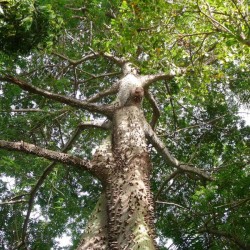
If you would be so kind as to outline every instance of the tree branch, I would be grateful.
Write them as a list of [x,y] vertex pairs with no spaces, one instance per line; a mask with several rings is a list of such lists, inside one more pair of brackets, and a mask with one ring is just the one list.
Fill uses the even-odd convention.
[[[112,61],[118,65],[118,66],[123,67],[126,62],[129,62],[124,58],[118,57],[109,53],[105,52],[104,53],[102,52],[98,53],[96,53],[102,55],[105,58],[111,61]],[[93,52],[95,53],[97,52]]]
[[98,53],[94,53],[87,55],[82,58],[78,60],[74,60],[69,58],[68,57],[57,52],[53,51],[52,54],[53,54],[64,60],[68,61],[70,65],[76,66],[88,60],[93,59],[94,59],[100,56],[100,54]]
[[47,113],[50,111],[46,111],[41,109],[36,109],[29,108],[25,109],[18,109],[4,110],[0,110],[0,113],[11,113],[9,112],[17,113],[21,113],[36,112],[42,112]]
[[145,91],[145,96],[151,105],[152,109],[153,109],[153,113],[150,124],[152,128],[153,129],[154,129],[158,120],[160,116],[160,110],[157,104],[155,99],[154,98],[154,97],[151,92],[147,91],[149,90],[147,88]]
[[234,33],[224,25],[215,19],[211,14],[209,15],[202,11],[200,7],[198,2],[197,1],[197,6],[201,14],[203,14],[218,31],[225,32],[231,35],[243,44],[250,46],[250,40],[247,40],[244,35],[240,34],[241,35],[238,35]]
[[98,75],[94,75],[90,73],[82,71],[85,73],[91,76],[90,78],[85,80],[79,81],[77,82],[80,83],[86,83],[90,81],[95,79],[96,81],[96,79],[110,76],[116,76],[122,73],[118,72],[116,72],[106,73]]
[[170,103],[172,110],[173,115],[174,127],[175,132],[177,129],[178,123],[177,116],[175,110],[175,108],[173,100],[174,100],[168,84],[166,80],[165,82],[165,84],[167,91],[167,92],[169,96]]
[[230,240],[236,244],[236,245],[240,247],[240,249],[247,250],[249,250],[250,249],[250,245],[247,244],[238,239],[236,236],[230,233],[220,231],[215,229],[205,228],[203,229],[199,229],[198,232],[201,233],[207,233],[222,237],[223,237]]
[[148,87],[153,83],[160,80],[170,80],[179,75],[181,75],[187,72],[187,68],[179,68],[175,66],[174,65],[168,74],[164,73],[157,74],[153,75],[149,75],[141,76],[140,79],[142,82],[143,88]]
[[87,99],[86,101],[90,103],[100,100],[100,99],[109,95],[116,94],[118,92],[119,88],[119,80],[118,82],[114,83],[111,87],[100,92],[99,92],[96,94]]
[[91,165],[88,161],[75,156],[64,153],[54,151],[50,150],[40,147],[36,146],[33,144],[26,143],[21,141],[19,142],[10,142],[2,140],[0,140],[0,148],[13,151],[17,151],[26,153],[38,156],[39,157],[43,157],[49,160],[51,160],[55,161],[59,163],[68,164],[76,167],[80,167],[80,168],[91,172]]
[[0,78],[1,81],[5,81],[16,85],[25,90],[32,93],[37,94],[52,100],[58,101],[58,102],[66,104],[70,106],[79,108],[87,110],[91,112],[95,112],[112,118],[113,110],[112,106],[106,105],[98,106],[100,105],[93,104],[86,101],[82,101],[74,98],[61,95],[50,92],[31,85],[23,81],[12,76],[5,76]]
[[6,201],[0,202],[0,205],[11,205],[19,203],[23,203],[27,201],[25,199],[21,199],[19,200]]
[[210,176],[200,169],[194,167],[189,165],[184,164],[180,162],[175,158],[171,155],[169,151],[162,141],[160,140],[156,134],[152,129],[149,124],[146,124],[145,129],[145,133],[150,142],[155,147],[159,154],[161,154],[166,162],[171,166],[185,172],[187,172],[195,174],[201,177],[206,180],[210,180],[209,181],[213,180],[211,176]]
[[158,191],[154,197],[155,202],[156,201],[160,195],[164,188],[167,183],[174,178],[181,172],[177,169],[176,171],[175,171],[165,178],[165,179],[161,184],[158,190]]
[[238,12],[241,16],[245,23],[248,28],[249,29],[250,29],[250,25],[246,17],[242,12],[240,8],[235,0],[231,0],[235,6]]
[[187,208],[176,203],[163,201],[158,201],[157,199],[156,203],[170,205],[178,207],[183,209],[188,210]]
[[[53,170],[57,162],[55,161],[48,166],[38,180],[35,186],[31,190],[29,195],[30,195],[28,203],[28,207],[26,217],[23,225],[22,234],[22,239],[18,246],[22,246],[25,242],[25,238],[26,238],[28,224],[31,212],[32,212],[33,205],[36,194],[41,186],[44,182],[47,177]],[[92,121],[94,122],[89,122],[81,123],[77,126],[76,130],[73,133],[71,137],[65,145],[61,152],[65,153],[66,152],[71,148],[74,142],[78,137],[84,128],[93,128],[93,127],[97,128],[108,129],[109,127],[109,123],[103,123],[102,121],[98,122]]]

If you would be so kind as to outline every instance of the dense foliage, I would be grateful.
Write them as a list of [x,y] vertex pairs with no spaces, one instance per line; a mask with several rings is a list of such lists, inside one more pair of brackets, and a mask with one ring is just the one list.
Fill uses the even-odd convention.
[[[215,0],[167,1],[163,0],[137,1],[96,0],[90,1],[73,1],[62,0],[52,1],[0,1],[0,57],[0,79],[7,74],[14,76],[42,89],[83,100],[111,86],[119,77],[119,69],[115,63],[102,57],[89,58],[93,53],[106,52],[129,59],[139,68],[141,74],[171,72],[177,76],[168,81],[160,81],[149,88],[161,111],[155,130],[175,157],[181,161],[190,163],[206,171],[212,176],[213,181],[206,181],[191,174],[170,168],[150,145],[153,168],[152,179],[152,189],[155,195],[156,221],[159,245],[164,249],[249,249],[250,243],[250,167],[250,128],[242,118],[242,107],[246,110],[249,106],[250,93],[249,89],[250,47],[249,0]],[[0,197],[1,201],[0,212],[0,244],[3,249],[12,249],[25,234],[30,249],[74,249],[79,241],[82,231],[100,193],[100,184],[88,174],[69,166],[58,164],[44,172],[51,163],[44,159],[0,149]],[[100,116],[20,89],[17,85],[0,81],[0,140],[24,141],[57,151],[63,150],[80,123]],[[89,158],[93,150],[107,134],[96,129],[83,131],[67,150],[71,154]],[[145,99],[143,108],[147,119],[151,119],[153,108],[149,99]],[[59,238],[66,234],[72,238],[71,247],[60,247]],[[104,105],[114,100],[114,96],[106,96],[101,100]],[[46,52],[32,49],[41,47],[51,47]],[[63,32],[57,33],[62,24],[61,17],[65,26]]]
[[6,53],[15,53],[24,54],[28,53],[31,49],[38,48],[42,49],[51,47],[52,43],[60,29],[62,24],[62,20],[57,17],[49,4],[45,5],[40,5],[39,1],[29,0],[18,1],[16,0],[10,0],[6,1],[0,1],[0,34],[1,38],[0,45],[0,50]]

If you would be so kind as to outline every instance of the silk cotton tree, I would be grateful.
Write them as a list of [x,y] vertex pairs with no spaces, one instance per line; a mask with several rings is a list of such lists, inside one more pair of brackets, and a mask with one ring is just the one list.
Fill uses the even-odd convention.
[[[177,1],[179,3],[126,1],[86,1],[84,6],[80,0],[73,6],[62,1],[55,1],[55,5],[63,16],[66,27],[58,42],[45,53],[32,52],[29,56],[17,56],[15,63],[6,56],[0,76],[2,91],[2,128],[0,144],[4,177],[14,177],[16,189],[5,189],[2,206],[12,206],[13,211],[3,209],[1,214],[6,215],[2,244],[3,248],[44,249],[57,246],[56,238],[66,231],[73,237],[75,249],[146,249],[151,250],[164,247],[166,238],[171,238],[178,249],[208,249],[212,244],[217,250],[229,240],[228,247],[249,248],[245,228],[249,225],[247,219],[242,227],[236,223],[235,206],[241,208],[239,215],[245,218],[249,199],[247,192],[237,196],[238,189],[227,190],[226,185],[228,178],[225,168],[235,177],[231,187],[238,186],[240,190],[247,185],[247,170],[246,128],[238,129],[237,104],[232,95],[245,103],[248,97],[245,84],[238,86],[234,81],[245,78],[244,72],[249,64],[246,54],[243,60],[235,62],[236,54],[249,51],[246,33],[246,24],[241,5],[226,3],[224,12],[231,6],[234,21],[230,30],[224,25],[225,15],[219,14],[216,8],[221,9],[216,3],[212,3],[212,12],[207,3]],[[34,210],[43,215],[41,219],[35,219]],[[74,238],[84,231],[81,240]],[[232,48],[225,45],[228,41],[234,44]],[[234,235],[229,225],[233,221],[233,225]],[[235,202],[231,197],[231,192],[235,194]]]
[[[78,249],[155,249],[154,208],[150,186],[151,164],[147,144],[147,139],[172,167],[196,174],[206,179],[211,179],[207,174],[197,168],[180,162],[172,156],[153,130],[151,125],[146,121],[141,107],[144,95],[144,91],[148,91],[149,86],[158,80],[171,78],[175,75],[162,74],[141,76],[137,73],[130,61],[107,54],[93,54],[93,57],[102,56],[114,61],[121,67],[122,71],[121,79],[111,87],[109,91],[103,92],[107,94],[118,92],[117,98],[111,105],[103,105],[92,103],[97,97],[93,97],[89,100],[83,101],[51,93],[9,76],[1,79],[7,82],[12,83],[27,91],[76,107],[80,108],[106,116],[109,121],[102,123],[94,121],[86,124],[83,123],[79,126],[95,126],[111,130],[110,137],[106,139],[94,155],[92,160],[88,161],[63,153],[59,153],[45,149],[23,142],[11,142],[1,141],[1,147],[5,149],[16,150],[33,154],[63,163],[74,165],[92,173],[102,183],[104,195],[100,200],[98,207],[94,212]],[[98,97],[102,94],[98,93]]]

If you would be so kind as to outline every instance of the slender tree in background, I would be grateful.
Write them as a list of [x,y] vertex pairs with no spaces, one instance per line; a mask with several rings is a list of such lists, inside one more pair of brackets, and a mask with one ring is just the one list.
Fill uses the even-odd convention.
[[[250,129],[241,118],[249,103],[249,69],[250,45],[249,2],[232,0],[170,1],[107,1],[70,1],[66,0],[44,1],[25,0],[26,1],[0,1],[0,68],[0,98],[1,102],[0,159],[1,174],[0,178],[1,200],[0,214],[2,223],[0,230],[0,244],[2,249],[216,249],[250,249],[250,220],[249,216],[250,202],[249,135]],[[60,240],[70,235],[70,246],[63,247]]]

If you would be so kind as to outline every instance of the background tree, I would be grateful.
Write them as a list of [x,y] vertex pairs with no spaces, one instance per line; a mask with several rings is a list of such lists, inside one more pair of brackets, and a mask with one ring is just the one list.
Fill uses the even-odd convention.
[[[107,244],[107,232],[94,230],[96,225],[100,229],[113,216],[117,220],[119,206],[112,211],[106,201],[118,202],[113,192],[101,196],[104,174],[97,171],[95,166],[106,161],[110,147],[108,136],[113,134],[112,149],[124,154],[119,145],[133,145],[133,136],[125,143],[116,131],[119,118],[118,101],[126,100],[125,106],[139,106],[141,96],[145,95],[142,108],[146,119],[151,126],[145,126],[152,166],[151,177],[151,189],[154,194],[152,201],[146,197],[142,202],[154,203],[155,212],[157,243],[160,249],[249,249],[250,242],[249,193],[249,128],[241,118],[239,110],[249,104],[249,54],[250,47],[249,2],[231,0],[223,1],[107,1],[77,1],[57,0],[49,7],[50,1],[10,1],[0,1],[1,27],[0,95],[1,101],[0,161],[1,171],[1,215],[0,244],[3,249],[23,248],[38,249],[62,249],[58,237],[69,235],[72,241],[71,249],[86,244]],[[125,83],[125,90],[132,87],[134,98],[125,98],[121,88],[127,75],[135,77]],[[134,122],[126,123],[140,134],[142,115],[134,114]],[[58,39],[58,30],[62,23],[54,10],[65,22]],[[124,159],[117,164],[118,157],[109,164],[120,165],[124,169]],[[116,178],[111,180],[111,191],[117,188]],[[138,141],[146,154],[145,144],[137,134]],[[79,237],[85,229],[85,243]],[[138,153],[134,152],[135,162],[139,160]],[[134,249],[140,245],[136,237]],[[142,237],[142,232],[137,229],[138,237]],[[105,211],[107,205],[109,210],[108,217]],[[111,222],[109,230],[115,230]],[[116,121],[111,128],[110,121]],[[91,212],[97,216],[89,217]],[[132,160],[131,166],[137,166]],[[143,187],[143,193],[149,187]],[[109,243],[116,240],[109,238]],[[146,161],[142,164],[148,166]]]

